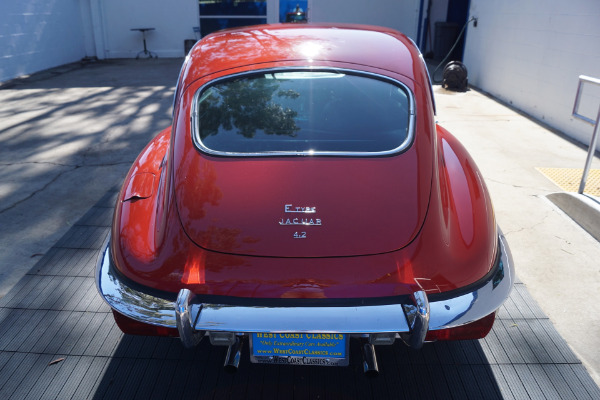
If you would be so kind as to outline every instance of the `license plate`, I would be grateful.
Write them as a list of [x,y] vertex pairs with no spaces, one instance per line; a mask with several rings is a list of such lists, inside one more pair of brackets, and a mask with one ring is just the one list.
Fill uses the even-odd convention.
[[250,345],[251,351],[250,358],[253,363],[332,366],[345,366],[349,364],[348,349],[348,338],[346,334],[324,333],[252,333],[250,337]]

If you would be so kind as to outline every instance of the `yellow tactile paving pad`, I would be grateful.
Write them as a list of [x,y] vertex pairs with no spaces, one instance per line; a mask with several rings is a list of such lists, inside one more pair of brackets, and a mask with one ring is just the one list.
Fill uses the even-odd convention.
[[[583,172],[583,169],[571,168],[546,168],[539,167],[535,168],[560,188],[567,192],[577,192],[579,188],[580,183]],[[595,196],[600,196],[600,169],[590,169],[587,179],[584,193]]]

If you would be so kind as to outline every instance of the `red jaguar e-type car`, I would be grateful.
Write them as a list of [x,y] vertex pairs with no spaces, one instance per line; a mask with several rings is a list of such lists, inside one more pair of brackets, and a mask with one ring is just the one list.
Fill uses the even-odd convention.
[[397,339],[418,350],[427,341],[483,338],[491,329],[496,312],[513,288],[514,270],[509,248],[497,226],[489,195],[479,170],[465,149],[449,132],[435,123],[435,107],[430,80],[418,48],[405,36],[391,29],[352,25],[267,25],[224,31],[207,36],[194,47],[186,59],[176,86],[173,125],[156,136],[140,154],[125,180],[117,202],[111,234],[97,264],[97,285],[123,333],[179,336],[186,347],[194,346],[207,335],[213,345],[229,346],[227,365],[237,367],[243,342],[249,339],[252,362],[321,365],[348,365],[350,338],[362,340],[367,371],[376,368],[374,345],[390,345]]

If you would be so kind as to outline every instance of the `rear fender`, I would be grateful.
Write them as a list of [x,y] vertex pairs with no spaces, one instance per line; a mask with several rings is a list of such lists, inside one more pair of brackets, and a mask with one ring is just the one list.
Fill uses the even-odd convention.
[[416,257],[418,268],[415,272],[415,276],[421,276],[417,280],[428,294],[456,289],[473,283],[484,277],[492,269],[496,257],[498,237],[493,208],[488,191],[482,176],[474,161],[460,142],[445,129],[437,124],[437,155],[431,201],[427,218],[419,239],[420,243],[415,243],[418,249]]

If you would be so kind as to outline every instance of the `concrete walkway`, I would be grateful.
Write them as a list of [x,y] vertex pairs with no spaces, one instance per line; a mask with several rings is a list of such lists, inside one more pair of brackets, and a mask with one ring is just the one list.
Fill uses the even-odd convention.
[[[110,188],[121,181],[136,156],[149,139],[170,123],[172,92],[182,60],[118,60],[89,65],[83,68],[39,75],[0,92],[0,296],[4,296],[41,258]],[[545,197],[561,190],[534,168],[539,167],[581,168],[585,159],[585,151],[478,92],[454,93],[435,87],[439,122],[457,136],[471,153],[481,170],[491,192],[498,221],[510,243],[519,277],[598,383],[600,368],[600,244],[582,229]],[[595,159],[594,168],[600,168],[600,160]]]
[[86,65],[84,69],[64,67],[38,74],[0,91],[0,296],[4,295],[79,218],[112,186],[121,182],[138,153],[156,133],[170,124],[173,91],[182,60],[162,60],[124,61],[118,60]]

